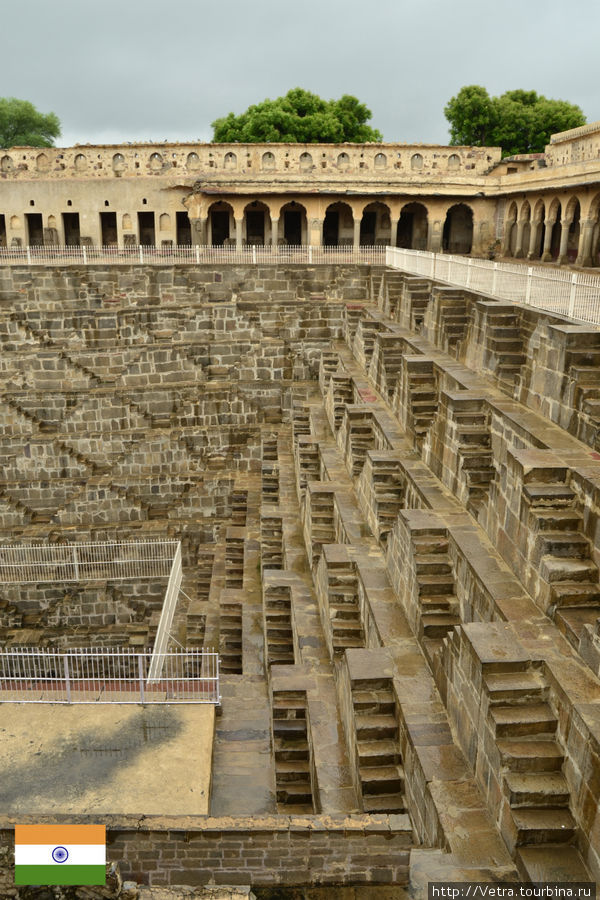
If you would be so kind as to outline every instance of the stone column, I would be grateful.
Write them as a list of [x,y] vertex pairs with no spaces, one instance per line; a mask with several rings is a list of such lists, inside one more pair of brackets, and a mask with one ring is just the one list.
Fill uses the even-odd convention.
[[361,219],[354,216],[354,229],[353,242],[354,248],[358,248],[360,245],[360,233]]
[[595,221],[591,219],[586,219],[581,224],[578,251],[578,255],[575,263],[577,266],[588,267],[592,265],[592,247],[595,225]]
[[271,243],[272,247],[276,247],[278,243],[279,229],[279,218],[275,218],[271,215]]
[[545,224],[544,246],[541,261],[544,262],[548,262],[552,261],[551,248],[552,236],[555,220],[547,221],[546,219]]
[[243,218],[235,218],[235,229],[236,249],[239,250],[242,248],[242,234]]
[[565,220],[561,222],[561,236],[559,253],[556,264],[561,265],[565,263],[567,259],[567,251],[570,225],[572,220]]
[[502,246],[502,256],[509,257],[511,254],[511,240],[512,230],[514,226],[516,220],[514,218],[509,220],[505,223],[504,230]]
[[395,248],[397,239],[397,233],[400,215],[395,217],[391,217],[391,224],[390,245]]
[[193,245],[206,246],[206,233],[207,219],[200,217],[198,218],[192,218],[191,223],[192,241]]
[[528,220],[522,219],[517,221],[517,234],[515,250],[514,254],[514,258],[523,258],[525,254],[522,246],[523,242],[524,228]]
[[535,258],[536,247],[538,235],[541,223],[540,220],[535,220],[531,223],[530,234],[530,238],[528,251],[527,258],[531,260]]

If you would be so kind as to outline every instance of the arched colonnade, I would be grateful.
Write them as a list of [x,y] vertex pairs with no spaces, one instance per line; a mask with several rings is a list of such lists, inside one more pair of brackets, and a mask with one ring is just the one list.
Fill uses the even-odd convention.
[[600,193],[589,196],[585,194],[553,194],[535,198],[514,199],[507,203],[504,221],[502,252],[504,256],[560,264],[572,264],[580,266],[600,266]]

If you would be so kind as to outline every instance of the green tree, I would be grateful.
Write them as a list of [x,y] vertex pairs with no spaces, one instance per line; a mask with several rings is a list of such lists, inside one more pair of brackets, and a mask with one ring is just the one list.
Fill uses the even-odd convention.
[[367,106],[351,95],[344,95],[338,100],[324,100],[317,95],[300,88],[294,88],[284,96],[273,100],[267,99],[260,103],[251,106],[237,117],[233,112],[213,122],[213,142],[281,142],[306,143],[381,142],[381,133],[367,124],[372,114]]
[[0,147],[7,148],[15,146],[47,147],[53,145],[53,140],[59,136],[61,132],[59,118],[54,113],[42,114],[28,101],[15,98],[0,98]]
[[486,89],[478,85],[464,86],[447,104],[444,111],[450,126],[450,141],[451,145],[501,146],[504,156],[526,153],[541,153],[549,142],[551,134],[586,124],[585,116],[579,107],[565,101],[549,99],[532,91],[518,90],[508,91],[498,97],[490,97]]

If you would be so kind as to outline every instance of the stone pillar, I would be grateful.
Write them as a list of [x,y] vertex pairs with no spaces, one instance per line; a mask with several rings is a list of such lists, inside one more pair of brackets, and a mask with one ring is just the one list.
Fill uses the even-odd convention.
[[271,217],[271,243],[272,247],[276,247],[278,243],[279,229],[279,218]]
[[578,255],[575,263],[577,266],[588,267],[592,265],[592,248],[595,224],[595,221],[591,219],[586,219],[581,224],[578,251]]
[[514,258],[523,258],[525,254],[522,246],[523,242],[524,228],[528,220],[522,219],[517,221],[517,234],[515,250],[514,254]]
[[545,228],[544,245],[541,260],[543,262],[548,262],[552,261],[551,248],[552,236],[555,220],[547,221],[546,219],[545,224]]
[[192,218],[191,223],[192,241],[193,245],[205,246],[207,241],[206,234],[207,219],[200,217],[198,218]]
[[236,249],[238,250],[242,248],[242,234],[243,218],[235,218],[235,229]]
[[567,259],[567,252],[569,233],[570,225],[572,220],[565,220],[561,222],[561,236],[559,253],[556,264],[561,265],[565,263]]
[[357,218],[355,214],[354,219],[354,227],[353,244],[356,249],[360,246],[360,234],[361,218]]
[[530,234],[530,238],[528,251],[527,258],[531,260],[535,258],[537,240],[541,223],[538,219],[531,222]]
[[511,256],[511,240],[512,230],[514,226],[516,220],[512,218],[505,223],[504,230],[502,246],[501,253],[502,251],[502,256],[507,257]]
[[391,224],[390,245],[395,248],[397,239],[397,234],[400,215],[395,217],[391,216]]

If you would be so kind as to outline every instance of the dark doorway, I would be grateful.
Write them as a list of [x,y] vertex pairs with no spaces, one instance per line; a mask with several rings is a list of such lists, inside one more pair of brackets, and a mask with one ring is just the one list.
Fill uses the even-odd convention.
[[186,212],[178,211],[176,213],[176,238],[178,246],[190,246],[192,242],[191,233],[191,225],[189,217]]
[[467,254],[471,252],[473,236],[473,214],[471,209],[464,204],[457,204],[449,209],[447,213],[443,231],[443,250],[452,254]]
[[27,237],[29,246],[43,246],[43,230],[42,215],[30,213],[31,214],[26,214],[27,230]]
[[6,220],[4,215],[0,213],[0,247],[6,247],[7,245]]
[[246,226],[247,244],[252,245],[264,245],[265,229],[265,215],[264,210],[253,210],[249,209],[246,213]]
[[[211,217],[212,246],[223,246],[225,242],[230,236],[230,214],[228,210],[212,210]],[[264,215],[261,211],[260,215],[263,217],[263,242],[264,240]]]
[[398,223],[397,237],[396,246],[410,249],[412,246],[412,239],[413,229],[414,213],[403,210]]
[[116,246],[118,241],[117,232],[117,220],[115,212],[100,212],[101,226],[101,238],[103,246]]
[[139,244],[145,246],[155,246],[155,217],[153,212],[143,211],[145,212],[138,212],[138,224]]
[[560,210],[557,219],[554,224],[553,227],[551,239],[551,255],[553,259],[557,259],[559,254],[562,230],[561,215]]
[[65,241],[65,245],[70,246],[80,246],[80,228],[79,213],[62,213]]
[[284,210],[284,237],[288,245],[299,246],[302,244],[302,213],[298,210]]
[[323,224],[323,245],[328,246],[338,246],[339,240],[339,210],[327,210],[325,216]]
[[362,218],[360,226],[360,246],[371,246],[375,245],[376,223],[377,215],[375,211],[370,211],[368,212],[364,212]]

